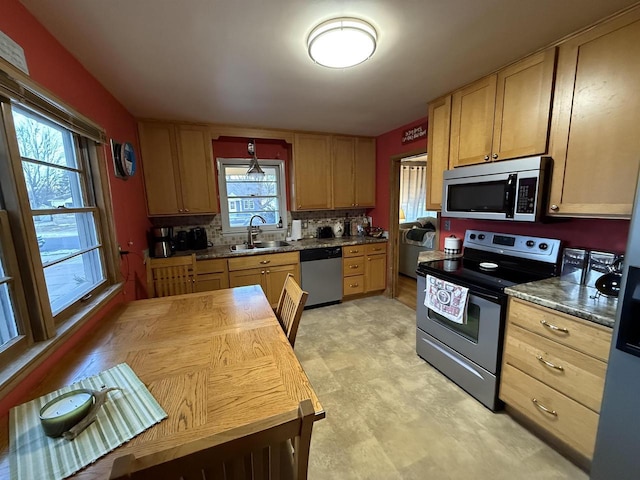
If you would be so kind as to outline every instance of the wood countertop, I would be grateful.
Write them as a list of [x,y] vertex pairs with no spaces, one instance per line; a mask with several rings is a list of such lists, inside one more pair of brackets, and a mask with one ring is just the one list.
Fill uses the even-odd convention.
[[[312,399],[317,420],[324,418],[325,412],[260,287],[249,286],[229,289],[130,302],[105,319],[97,330],[84,339],[80,345],[61,359],[48,377],[23,400],[28,401],[124,362],[128,363],[167,413],[169,417],[71,477],[75,479],[108,479],[114,458],[131,453],[141,456],[207,437],[219,432],[294,409],[302,399]],[[9,448],[8,421],[6,417],[0,420],[0,478],[9,478]]]

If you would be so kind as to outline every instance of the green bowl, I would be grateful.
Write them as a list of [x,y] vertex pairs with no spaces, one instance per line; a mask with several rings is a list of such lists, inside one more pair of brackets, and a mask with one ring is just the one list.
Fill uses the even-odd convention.
[[58,396],[45,404],[40,410],[40,420],[45,434],[50,437],[58,437],[78,423],[87,415],[94,403],[94,396],[92,391],[87,389],[77,389]]

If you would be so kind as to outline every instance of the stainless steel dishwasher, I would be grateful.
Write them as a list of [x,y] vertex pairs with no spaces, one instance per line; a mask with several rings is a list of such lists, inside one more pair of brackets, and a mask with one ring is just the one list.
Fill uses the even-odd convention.
[[323,247],[310,249],[301,250],[300,255],[302,288],[309,293],[305,308],[326,305],[340,302],[342,298],[342,247]]

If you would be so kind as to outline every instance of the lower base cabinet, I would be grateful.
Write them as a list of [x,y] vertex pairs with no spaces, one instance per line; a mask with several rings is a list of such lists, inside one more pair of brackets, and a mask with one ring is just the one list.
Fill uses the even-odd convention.
[[343,247],[343,296],[347,297],[349,296],[383,290],[386,288],[386,243],[376,243],[372,244]]
[[588,460],[592,458],[594,449],[608,355],[611,339],[611,329],[585,320],[511,297],[509,301],[507,327],[505,338],[502,373],[500,387],[500,398],[511,408]]
[[224,289],[229,287],[229,279],[226,259],[213,259],[211,260],[198,260],[196,263],[196,292],[203,292]]
[[300,268],[298,251],[278,254],[261,255],[233,258],[228,260],[229,278],[229,288],[251,285],[260,285],[273,308],[277,305],[287,275],[291,273],[296,281],[300,284]]

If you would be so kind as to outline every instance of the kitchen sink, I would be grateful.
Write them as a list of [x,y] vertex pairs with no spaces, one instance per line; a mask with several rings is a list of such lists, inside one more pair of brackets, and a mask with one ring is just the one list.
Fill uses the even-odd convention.
[[[283,241],[262,241],[260,242],[255,242],[253,248],[258,249],[278,248],[279,247],[290,246],[290,243]],[[253,249],[249,245],[245,244],[239,244],[237,245],[233,245],[229,248],[233,251],[238,251],[249,250]]]

